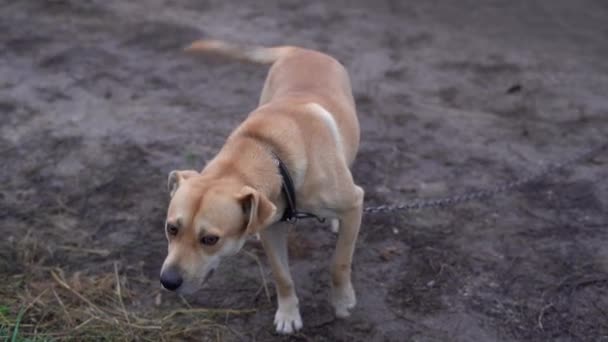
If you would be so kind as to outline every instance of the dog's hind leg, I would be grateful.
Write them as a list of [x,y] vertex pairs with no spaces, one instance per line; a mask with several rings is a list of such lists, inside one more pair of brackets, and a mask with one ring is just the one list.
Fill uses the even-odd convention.
[[288,263],[287,242],[287,237],[289,225],[285,223],[276,223],[261,231],[261,237],[264,249],[271,267],[277,292],[278,306],[274,321],[277,333],[292,333],[302,328],[302,321],[299,310],[299,302],[295,290]]
[[335,310],[336,316],[342,318],[350,315],[349,310],[353,308],[356,304],[356,298],[351,279],[351,271],[353,255],[361,223],[364,192],[360,187],[352,184],[352,192],[349,200],[350,204],[338,213],[339,221],[339,232],[334,256],[331,267],[331,302]]

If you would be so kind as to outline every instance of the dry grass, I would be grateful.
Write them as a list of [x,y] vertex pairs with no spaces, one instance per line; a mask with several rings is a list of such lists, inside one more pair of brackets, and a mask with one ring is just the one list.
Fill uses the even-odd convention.
[[174,303],[165,305],[158,302],[152,311],[149,305],[141,305],[142,302],[152,303],[158,285],[141,276],[128,276],[126,271],[121,271],[120,265],[115,262],[111,272],[66,272],[62,268],[45,266],[48,249],[37,239],[28,234],[19,242],[1,246],[9,261],[12,256],[13,268],[23,270],[2,275],[4,279],[0,286],[0,340],[30,341],[57,340],[79,341],[90,340],[132,341],[136,340],[153,341],[188,340],[222,340],[226,334],[232,334],[231,329],[217,322],[227,315],[249,314],[256,310],[230,310],[178,307]]

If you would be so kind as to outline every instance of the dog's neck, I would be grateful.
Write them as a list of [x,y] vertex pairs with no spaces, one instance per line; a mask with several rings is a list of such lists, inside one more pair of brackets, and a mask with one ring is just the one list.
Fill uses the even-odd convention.
[[277,218],[280,219],[285,209],[286,205],[282,195],[283,180],[278,171],[278,166],[275,154],[272,152],[271,148],[264,143],[246,136],[231,138],[214,159],[210,161],[201,173],[202,175],[209,176],[216,179],[230,177],[242,183],[242,186],[249,186],[259,191],[269,199],[277,208]]

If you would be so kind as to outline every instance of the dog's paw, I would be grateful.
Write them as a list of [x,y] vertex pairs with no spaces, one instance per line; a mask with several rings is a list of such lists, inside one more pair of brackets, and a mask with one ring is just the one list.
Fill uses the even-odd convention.
[[336,234],[339,232],[340,224],[340,223],[339,219],[332,219],[331,222],[331,231]]
[[276,332],[283,334],[289,334],[297,331],[301,329],[303,325],[298,306],[297,302],[295,303],[290,303],[286,305],[280,305],[275,315],[274,323],[276,328]]
[[331,303],[335,310],[336,317],[341,318],[345,318],[350,316],[350,310],[356,306],[356,296],[352,284],[349,283],[347,286],[336,288],[332,287],[331,292]]

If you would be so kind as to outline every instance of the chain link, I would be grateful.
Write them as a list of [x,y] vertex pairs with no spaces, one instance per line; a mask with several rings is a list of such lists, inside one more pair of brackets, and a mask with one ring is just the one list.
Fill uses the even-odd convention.
[[525,177],[511,181],[495,187],[447,197],[425,200],[417,200],[389,205],[369,206],[364,208],[364,213],[375,213],[399,211],[409,211],[425,209],[450,207],[459,204],[472,201],[491,198],[499,194],[518,189],[539,179],[549,174],[568,167],[593,157],[601,153],[604,149],[608,148],[608,141],[605,141],[599,145],[584,151],[564,161],[546,166],[535,173]]

